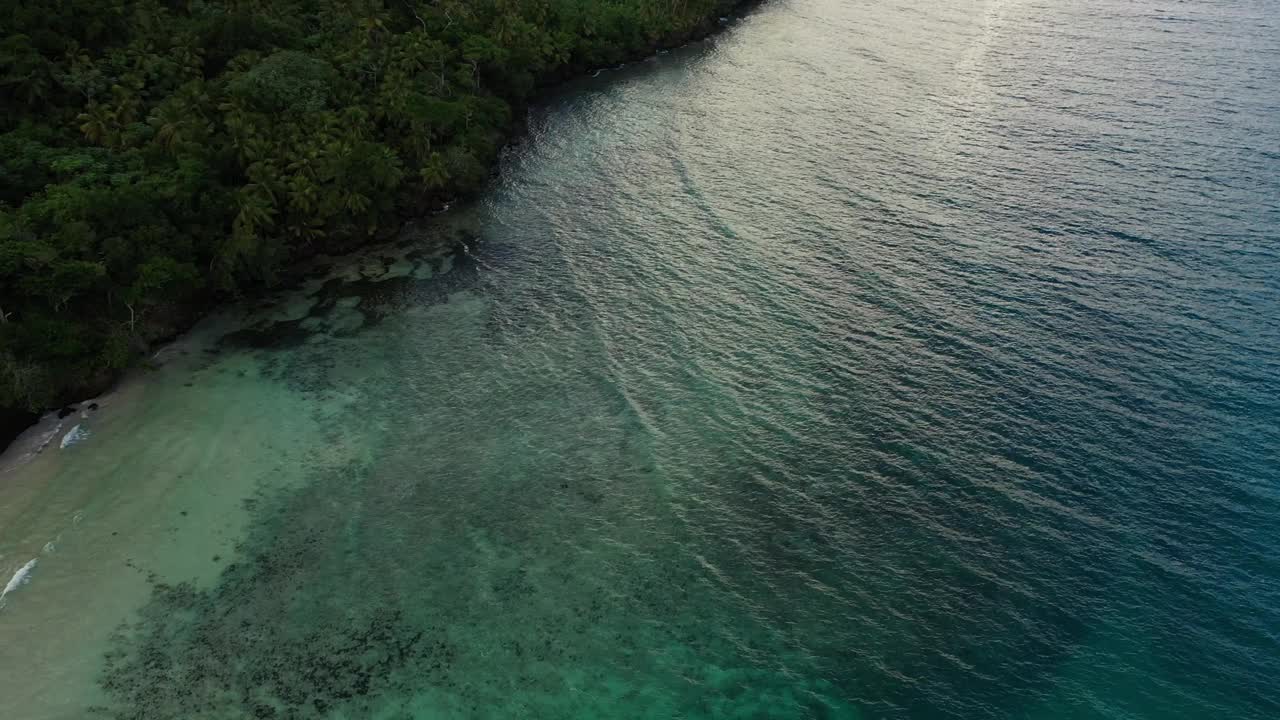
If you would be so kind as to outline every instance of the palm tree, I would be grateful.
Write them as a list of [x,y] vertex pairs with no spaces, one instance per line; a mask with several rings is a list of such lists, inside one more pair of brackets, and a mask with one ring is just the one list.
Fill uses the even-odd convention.
[[79,128],[89,142],[105,146],[114,145],[119,133],[119,127],[115,112],[108,106],[91,100],[84,112],[79,115],[77,119],[81,124]]
[[176,155],[176,151],[186,139],[184,136],[187,128],[190,124],[190,111],[182,106],[184,103],[176,97],[156,108],[148,119],[148,123],[155,129],[154,142],[163,147],[169,155]]
[[427,188],[437,188],[442,187],[449,181],[449,174],[443,157],[437,152],[433,152],[426,162],[424,163],[419,172],[422,181]]
[[235,231],[241,233],[246,237],[257,235],[259,229],[268,227],[273,223],[273,219],[277,212],[269,192],[262,186],[255,183],[251,183],[244,186],[238,194],[238,212],[233,224]]

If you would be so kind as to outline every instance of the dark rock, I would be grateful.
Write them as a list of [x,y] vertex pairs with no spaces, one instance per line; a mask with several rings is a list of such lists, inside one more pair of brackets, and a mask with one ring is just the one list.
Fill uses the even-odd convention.
[[0,407],[0,451],[4,450],[19,435],[38,421],[39,416],[35,413],[17,409]]

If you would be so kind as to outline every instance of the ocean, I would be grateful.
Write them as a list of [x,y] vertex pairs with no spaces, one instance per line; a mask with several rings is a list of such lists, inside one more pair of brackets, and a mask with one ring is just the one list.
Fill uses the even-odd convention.
[[321,263],[309,281],[211,317],[111,393],[34,429],[0,461],[0,582],[11,582],[0,602],[0,703],[14,720],[66,718],[966,718],[1163,720],[1280,717],[1280,5],[1263,0],[955,0],[772,0],[705,42],[570,83],[530,112],[527,137],[508,151],[491,189],[476,203],[414,224],[394,243]]

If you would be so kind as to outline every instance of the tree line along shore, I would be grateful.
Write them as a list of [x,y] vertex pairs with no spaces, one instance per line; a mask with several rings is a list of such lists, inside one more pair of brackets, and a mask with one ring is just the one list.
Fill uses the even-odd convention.
[[293,263],[317,253],[342,251],[395,231],[403,220],[481,190],[526,104],[541,87],[593,67],[609,65],[706,34],[742,0],[16,0],[0,11],[0,394],[0,446],[39,411],[100,391],[156,341],[182,331],[214,303],[272,286]]

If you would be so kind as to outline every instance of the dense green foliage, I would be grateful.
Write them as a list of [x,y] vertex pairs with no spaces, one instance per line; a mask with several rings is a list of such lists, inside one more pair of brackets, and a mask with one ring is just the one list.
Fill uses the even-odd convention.
[[211,299],[270,283],[290,261],[322,249],[342,247],[396,225],[398,218],[482,186],[517,109],[539,85],[574,68],[610,63],[689,33],[733,3],[727,0],[8,0],[0,11],[0,351],[0,407],[38,409],[131,362],[148,340],[174,330]]

